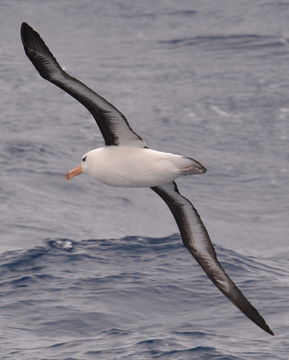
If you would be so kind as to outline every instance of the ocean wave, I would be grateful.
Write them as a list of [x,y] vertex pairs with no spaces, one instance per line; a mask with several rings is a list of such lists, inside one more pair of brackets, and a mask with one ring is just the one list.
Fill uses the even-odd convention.
[[[4,252],[0,257],[0,267],[12,270],[22,269],[26,266],[33,266],[33,263],[51,261],[51,258],[59,259],[68,261],[101,258],[107,257],[108,261],[113,254],[119,257],[129,257],[132,259],[141,257],[147,255],[151,255],[164,262],[162,255],[175,256],[177,261],[181,260],[179,256],[186,251],[183,245],[179,234],[174,234],[166,237],[156,238],[136,236],[128,236],[118,239],[91,239],[79,241],[66,238],[52,238],[44,240],[44,245],[26,250],[19,250]],[[272,274],[272,273],[283,274],[287,271],[283,267],[279,268],[276,260],[280,261],[280,259],[272,258],[259,258],[251,256],[246,256],[230,249],[215,245],[218,257],[226,270],[237,273],[243,271],[252,273],[260,271]]]
[[277,48],[286,46],[288,43],[288,38],[281,36],[268,35],[250,34],[243,34],[215,35],[209,34],[211,35],[204,35],[171,39],[167,40],[158,40],[159,44],[166,45],[175,48],[191,46],[201,46],[208,47],[212,50],[249,50],[256,51],[262,48]]
[[[1,291],[0,304],[1,311],[9,315],[13,320],[9,331],[14,335],[14,327],[19,327],[46,337],[52,341],[46,351],[72,354],[70,349],[87,357],[117,358],[117,353],[128,359],[132,353],[134,359],[154,358],[169,359],[242,359],[209,344],[219,341],[224,342],[227,337],[219,337],[226,328],[219,323],[229,316],[230,305],[208,280],[198,265],[185,250],[177,233],[164,238],[150,238],[133,236],[116,239],[89,239],[80,241],[64,238],[46,239],[42,245],[26,250],[10,251],[0,255],[0,287]],[[217,245],[217,250],[225,268],[246,293],[263,298],[272,305],[272,301],[267,282],[272,272],[279,273],[278,262],[274,259],[265,259],[246,256]],[[275,290],[284,296],[286,284],[276,284]],[[111,340],[120,344],[119,348],[111,346]],[[232,311],[232,316],[242,317],[237,311]],[[159,337],[165,327],[166,338]],[[95,339],[93,347],[89,347],[91,337]],[[249,322],[242,318],[246,326],[251,329]]]

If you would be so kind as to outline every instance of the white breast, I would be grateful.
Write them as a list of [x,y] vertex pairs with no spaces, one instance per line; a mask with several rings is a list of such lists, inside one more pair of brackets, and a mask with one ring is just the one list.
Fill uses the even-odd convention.
[[136,148],[120,146],[109,146],[93,150],[86,154],[86,160],[83,166],[83,171],[94,177],[101,182],[112,186],[131,187],[150,187],[165,184],[174,180],[182,174],[180,169],[188,165],[188,159],[178,155],[156,151],[144,148]]

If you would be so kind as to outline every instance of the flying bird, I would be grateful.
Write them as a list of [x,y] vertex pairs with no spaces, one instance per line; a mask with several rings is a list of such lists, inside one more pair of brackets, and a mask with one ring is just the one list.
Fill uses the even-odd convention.
[[206,173],[206,168],[199,162],[189,157],[157,151],[148,148],[142,138],[133,131],[124,115],[110,103],[81,82],[64,71],[37,32],[26,23],[22,23],[21,36],[25,52],[36,69],[43,78],[54,84],[69,94],[81,103],[93,116],[104,138],[105,146],[90,151],[85,154],[78,165],[66,173],[66,178],[70,179],[82,173],[86,173],[94,177],[101,182],[112,186],[129,187],[149,187],[162,198],[172,212],[179,229],[184,245],[196,260],[214,284],[233,304],[258,326],[270,334],[274,334],[256,308],[252,305],[226,273],[217,259],[216,253],[207,231],[196,209],[190,201],[181,195],[175,182],[177,178],[184,175],[201,174]]

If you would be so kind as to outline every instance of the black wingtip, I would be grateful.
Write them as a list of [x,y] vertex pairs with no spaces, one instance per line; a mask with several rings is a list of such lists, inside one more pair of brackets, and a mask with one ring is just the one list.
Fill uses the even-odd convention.
[[28,28],[31,28],[29,24],[25,22],[22,22],[21,28],[21,32]]
[[235,303],[236,306],[250,319],[257,325],[266,332],[271,335],[274,336],[274,334],[273,332],[267,324],[265,320],[260,314],[256,308],[254,308],[252,304],[246,299],[246,301],[245,302],[243,298],[243,305],[247,303],[246,308],[241,307],[243,306],[237,306],[240,304]]
[[40,36],[30,25],[25,22],[23,22],[21,26],[21,39],[23,44],[24,50],[27,56],[33,64],[41,76],[47,80],[52,81],[53,76],[58,74],[62,72],[61,68],[45,43]]
[[[259,318],[257,322],[256,319],[251,318],[249,317],[252,321],[266,332],[271,335],[273,336],[275,335],[268,325],[267,324],[262,316],[257,312],[259,316]],[[246,315],[248,316],[247,313]]]
[[[251,320],[264,331],[273,336],[275,336],[273,332],[267,324],[265,320],[258,311],[249,301],[233,282],[233,284],[234,288],[232,292],[228,294],[224,292],[224,295],[228,297],[230,301],[232,301],[235,306],[241,311]],[[237,298],[236,296],[237,293]]]
[[43,43],[44,47],[46,47],[43,41],[40,36],[28,23],[24,22],[23,22],[21,26],[21,32],[20,30],[21,36],[21,38],[25,51],[33,50]]
[[263,329],[264,330],[268,333],[273,336],[275,335],[274,332],[270,329],[268,325],[266,324],[265,328],[264,326]]
[[21,38],[26,54],[28,55],[29,50],[33,49],[34,48],[33,44],[35,37],[39,37],[39,36],[35,30],[27,23],[25,22],[23,22],[21,26],[21,32],[20,30]]
[[28,24],[25,22],[23,22],[21,26],[21,38],[24,46],[27,41],[29,33],[34,32],[33,28]]
[[246,307],[244,308],[241,306],[237,306],[240,304],[235,303],[236,306],[250,319],[257,325],[266,332],[271,335],[274,336],[274,334],[273,332],[267,324],[265,320],[260,314],[256,308],[254,308],[252,304],[246,299],[246,301],[245,302],[243,298],[243,305],[247,303]]
[[21,31],[24,31],[26,29],[32,29],[30,25],[28,23],[24,22],[22,22],[21,29]]

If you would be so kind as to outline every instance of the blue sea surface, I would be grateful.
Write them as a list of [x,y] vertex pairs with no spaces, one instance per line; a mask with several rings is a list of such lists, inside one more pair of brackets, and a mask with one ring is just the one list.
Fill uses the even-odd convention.
[[[287,314],[288,270],[281,268],[287,261],[276,258],[261,259],[250,256],[243,256],[233,251],[217,246],[217,250],[225,268],[249,297],[277,328],[277,339],[273,341],[232,306],[216,289],[182,246],[179,235],[159,238],[135,237],[116,239],[73,241],[69,239],[47,239],[44,244],[31,249],[7,252],[1,256],[1,311],[5,325],[5,336],[2,340],[3,359],[131,359],[252,359],[257,358],[272,359],[272,354],[276,353],[275,358],[282,359],[282,349],[286,338],[283,333],[286,328],[282,323]],[[273,288],[278,297],[271,294]]]
[[[0,149],[0,189],[1,219],[0,255],[0,360],[144,360],[148,359],[201,360],[289,360],[289,229],[288,225],[289,207],[288,191],[289,183],[289,1],[185,0],[134,1],[130,0],[85,1],[67,0],[36,1],[2,0],[0,4],[0,94],[1,116]],[[218,256],[226,271],[267,321],[276,336],[268,335],[249,320],[218,291],[184,247],[173,218],[166,206],[150,189],[111,188],[84,175],[67,182],[63,174],[78,163],[85,152],[103,145],[101,134],[90,114],[72,98],[40,77],[24,53],[19,34],[21,21],[26,21],[39,32],[66,71],[84,82],[115,105],[127,118],[132,128],[144,138],[150,148],[194,157],[209,170],[205,175],[186,177],[178,180],[179,189],[197,208],[215,245]]]

